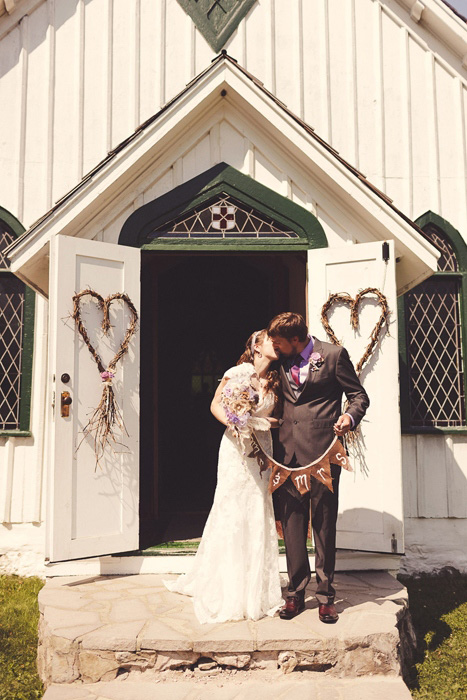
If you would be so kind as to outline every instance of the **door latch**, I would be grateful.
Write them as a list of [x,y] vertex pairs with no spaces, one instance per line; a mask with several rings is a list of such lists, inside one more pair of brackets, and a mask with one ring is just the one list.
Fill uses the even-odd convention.
[[63,391],[61,394],[61,417],[69,417],[70,406],[72,402],[71,394],[67,391]]

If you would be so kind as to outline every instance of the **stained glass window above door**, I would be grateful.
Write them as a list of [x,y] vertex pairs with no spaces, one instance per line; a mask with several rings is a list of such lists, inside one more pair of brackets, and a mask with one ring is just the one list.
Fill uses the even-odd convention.
[[221,192],[221,194],[171,221],[165,223],[148,235],[148,239],[161,238],[209,239],[216,238],[244,239],[285,238],[298,238],[298,234],[269,217],[242,203],[230,195]]
[[224,45],[235,30],[240,22],[257,0],[178,0],[178,2],[185,11],[192,19],[197,28],[204,37],[214,51],[219,51]]

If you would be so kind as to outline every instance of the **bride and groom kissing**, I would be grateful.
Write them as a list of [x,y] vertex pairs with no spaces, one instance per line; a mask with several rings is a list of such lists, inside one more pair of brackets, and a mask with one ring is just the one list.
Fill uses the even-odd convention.
[[[331,464],[333,492],[317,479],[311,479],[310,490],[302,495],[289,478],[276,491],[285,545],[288,575],[285,605],[280,586],[278,544],[272,500],[266,471],[262,473],[247,444],[253,427],[256,439],[266,454],[272,455],[273,444],[271,430],[278,431],[273,458],[286,467],[295,468],[308,465],[327,451],[335,436],[340,437],[358,426],[369,404],[369,399],[358,378],[345,348],[321,341],[310,335],[303,316],[286,311],[273,318],[266,329],[254,332],[250,337],[236,366],[226,371],[212,401],[211,412],[226,427],[219,449],[217,484],[213,503],[193,565],[188,573],[165,583],[170,590],[192,597],[196,616],[201,624],[246,619],[256,620],[279,611],[280,618],[288,620],[301,613],[305,606],[305,590],[311,578],[307,542],[311,500],[312,525],[315,548],[316,595],[320,621],[333,624],[339,618],[334,604],[335,590],[333,586],[340,466]],[[252,409],[245,412],[245,399],[232,401],[237,386]],[[340,412],[343,393],[348,401],[345,413]]]

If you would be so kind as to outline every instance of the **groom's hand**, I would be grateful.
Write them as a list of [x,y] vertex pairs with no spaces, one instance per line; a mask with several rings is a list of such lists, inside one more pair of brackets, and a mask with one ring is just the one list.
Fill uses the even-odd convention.
[[342,436],[346,434],[352,427],[352,422],[351,418],[348,414],[344,414],[339,417],[337,421],[333,427],[334,433],[338,436]]

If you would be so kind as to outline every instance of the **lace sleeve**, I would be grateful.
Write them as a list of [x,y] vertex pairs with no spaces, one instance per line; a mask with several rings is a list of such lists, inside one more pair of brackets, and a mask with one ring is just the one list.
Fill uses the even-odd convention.
[[240,363],[242,364],[233,367],[229,369],[224,373],[223,378],[228,379],[234,379],[238,380],[245,379],[250,380],[251,376],[256,373],[254,367],[251,363]]

